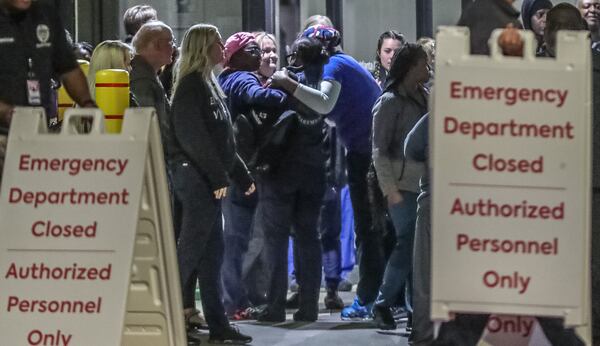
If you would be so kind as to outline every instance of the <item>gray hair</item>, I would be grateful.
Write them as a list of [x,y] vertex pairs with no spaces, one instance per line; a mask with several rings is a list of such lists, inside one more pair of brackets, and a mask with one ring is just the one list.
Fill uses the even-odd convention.
[[153,42],[161,38],[164,33],[169,33],[167,34],[173,35],[172,29],[167,25],[161,21],[151,21],[142,25],[138,31],[133,38],[132,43],[134,50],[138,53],[146,48]]

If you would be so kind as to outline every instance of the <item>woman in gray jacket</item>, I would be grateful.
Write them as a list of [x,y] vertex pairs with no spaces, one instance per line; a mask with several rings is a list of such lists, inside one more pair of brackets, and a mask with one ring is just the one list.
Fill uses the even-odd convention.
[[426,52],[417,44],[407,44],[395,53],[384,91],[373,108],[373,148],[372,155],[380,186],[387,199],[390,216],[393,222],[396,234],[396,244],[386,266],[383,282],[373,309],[374,318],[378,327],[384,329],[395,329],[396,325],[390,309],[396,302],[398,296],[408,283],[412,265],[412,254],[415,226],[418,186],[419,179],[424,173],[424,163],[406,159],[403,152],[405,137],[422,115],[427,112],[427,91],[422,85],[429,79]]

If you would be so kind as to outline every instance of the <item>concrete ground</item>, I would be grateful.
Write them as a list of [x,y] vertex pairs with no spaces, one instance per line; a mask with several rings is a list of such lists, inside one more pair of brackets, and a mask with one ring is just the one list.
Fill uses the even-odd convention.
[[[325,310],[323,303],[324,292],[321,292],[321,312],[319,316],[319,320],[313,323],[306,323],[294,322],[292,316],[293,310],[289,310],[286,323],[268,324],[251,321],[235,322],[242,332],[252,336],[254,340],[250,345],[259,346],[294,346],[299,345],[322,346],[377,346],[408,345],[405,335],[405,325],[401,323],[395,331],[384,331],[376,329],[371,321],[349,322],[340,320],[340,312]],[[341,292],[341,296],[346,304],[350,304],[354,297],[355,292]],[[200,345],[208,345],[208,334]]]

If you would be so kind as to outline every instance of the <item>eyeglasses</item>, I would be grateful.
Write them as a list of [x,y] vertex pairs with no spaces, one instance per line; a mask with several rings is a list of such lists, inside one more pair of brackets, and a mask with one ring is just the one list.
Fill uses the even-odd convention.
[[244,51],[251,54],[261,54],[261,49],[257,46],[248,46],[244,48]]

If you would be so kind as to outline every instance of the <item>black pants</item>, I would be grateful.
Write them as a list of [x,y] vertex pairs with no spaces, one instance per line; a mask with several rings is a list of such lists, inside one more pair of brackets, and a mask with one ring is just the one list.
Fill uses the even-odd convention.
[[196,279],[199,283],[201,298],[204,314],[211,333],[220,333],[229,325],[225,313],[222,300],[220,271],[223,260],[223,228],[221,212],[221,202],[214,199],[213,192],[203,177],[187,162],[181,162],[173,165],[173,183],[175,192],[182,205],[181,229],[177,245],[177,252],[184,308],[193,308],[195,304],[195,291]]
[[340,190],[335,187],[328,187],[320,210],[319,225],[319,231],[321,238],[321,242],[323,250],[323,271],[325,278],[326,287],[331,290],[337,290],[338,285],[341,280],[341,245],[340,241],[341,225],[341,209]]
[[256,206],[258,200],[256,192],[248,197],[236,184],[232,184],[228,190],[227,197],[223,200],[224,232],[224,261],[221,271],[223,282],[223,294],[226,313],[231,316],[238,310],[248,308],[250,304],[246,287],[243,281],[242,272],[243,262],[247,252],[249,243],[252,235],[252,228]]
[[[458,314],[454,321],[447,322],[442,324],[438,337],[434,343],[437,346],[464,346],[477,345],[487,323],[489,315],[475,314],[470,315],[464,314]],[[557,318],[547,318],[537,317],[538,321],[546,336],[553,346],[559,346],[583,346],[584,344],[575,333],[573,329],[564,329],[562,320]]]
[[377,296],[379,288],[381,284],[385,267],[385,263],[381,238],[381,233],[373,231],[371,215],[369,205],[368,192],[367,175],[371,161],[371,157],[370,153],[364,154],[349,151],[346,156],[347,161],[348,181],[352,205],[354,214],[357,256],[359,267],[359,281],[357,287],[357,296],[361,304],[373,303]]
[[[254,222],[252,228],[252,232],[247,252],[242,265],[242,279],[243,283],[246,288],[248,300],[253,306],[257,306],[267,304],[267,294],[269,290],[270,281],[268,265],[268,260],[266,252],[265,237],[262,227],[257,227],[258,223]],[[255,211],[254,221],[257,218],[258,208]]]
[[258,210],[256,215],[257,227],[262,227],[265,237],[265,243],[269,262],[271,283],[268,296],[268,310],[274,316],[285,317],[285,304],[288,285],[287,280],[287,270],[288,240],[292,227],[297,261],[295,269],[296,276],[299,286],[300,309],[307,314],[317,313],[319,292],[321,280],[321,245],[317,228],[318,217],[325,186],[323,169],[304,165],[281,166],[276,174],[261,177],[259,181],[259,201]]

